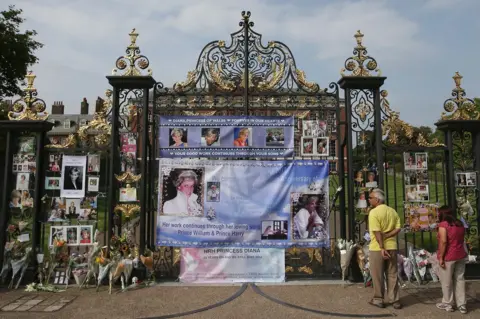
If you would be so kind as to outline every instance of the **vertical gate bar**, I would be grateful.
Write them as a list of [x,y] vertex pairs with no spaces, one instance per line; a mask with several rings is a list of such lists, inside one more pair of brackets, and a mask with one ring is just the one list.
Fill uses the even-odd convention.
[[[439,199],[438,184],[438,178],[437,173],[438,167],[437,169],[438,161],[438,152],[435,152],[434,161],[434,171],[435,189],[435,194],[436,202],[439,203]],[[427,173],[428,175],[428,170]]]
[[382,112],[380,103],[380,99],[379,86],[373,90],[374,98],[374,121],[375,127],[374,131],[375,137],[376,155],[377,169],[379,173],[379,185],[378,185],[380,189],[384,189],[384,172],[385,174],[384,165],[383,149],[382,136]]
[[119,88],[114,86],[112,98],[111,121],[111,139],[109,168],[107,178],[108,178],[109,186],[107,193],[107,225],[108,223],[106,241],[107,249],[109,249],[113,231],[113,217],[117,193],[117,181],[115,176],[117,165],[116,166],[117,161],[119,140]]
[[[340,217],[339,215],[340,223],[340,238],[346,238],[347,233],[346,226],[346,202],[345,198],[347,191],[345,188],[345,141],[346,135],[349,131],[341,117],[341,112],[339,100],[339,90],[337,87],[336,110],[336,119],[338,146],[338,159],[339,157],[338,166],[338,171],[339,185],[342,189],[339,200],[339,209]],[[346,109],[345,114],[346,116]]]
[[[385,187],[384,191],[385,191],[386,204],[390,206],[389,193],[389,189],[388,174],[386,171],[386,165],[382,165],[381,167],[379,166],[377,166],[377,170],[380,171],[380,170],[384,171]],[[382,149],[382,152],[385,163],[386,161],[387,156],[386,153],[386,149]],[[395,188],[395,175],[394,178],[394,183],[393,187]],[[378,143],[376,140],[377,144],[379,143],[382,144],[382,143],[381,139]]]
[[142,177],[140,181],[141,193],[140,220],[140,228],[139,253],[143,254],[145,247],[146,223],[146,216],[148,196],[148,191],[147,166],[148,144],[149,136],[148,131],[149,99],[149,89],[144,87],[143,92],[143,99],[142,126],[141,124],[142,131],[141,146],[142,150],[141,157],[142,162],[141,171]]
[[447,182],[445,183],[447,186],[448,201],[448,205],[454,210],[456,210],[455,186],[454,164],[453,155],[453,136],[451,130],[447,130],[445,138],[447,146],[446,156],[447,174]]
[[[397,212],[398,212],[398,208],[397,191],[397,181],[396,163],[396,154],[393,154],[392,159],[392,169],[394,185],[393,191],[394,193],[394,207]],[[401,181],[403,185],[403,180],[401,180]],[[387,175],[388,177],[388,174]]]
[[1,229],[0,234],[0,261],[3,266],[4,249],[7,239],[6,233],[7,223],[10,216],[9,201],[12,176],[12,164],[13,160],[12,156],[13,146],[13,136],[12,131],[8,130],[6,135],[5,158],[4,174],[3,187],[3,191],[1,195],[1,201],[0,224]]
[[346,130],[347,150],[347,172],[348,194],[348,227],[349,239],[352,240],[354,239],[355,228],[354,201],[354,185],[353,181],[354,177],[353,166],[353,156],[352,152],[353,148],[352,143],[352,134],[351,129],[352,125],[351,112],[351,105],[350,88],[346,88],[345,92],[345,96],[346,120],[347,126]]
[[249,40],[249,19],[250,13],[248,12],[244,17],[244,52],[245,56],[244,77],[244,100],[245,106],[244,111],[246,116],[249,116],[249,46],[248,48]]
[[[478,191],[480,188],[480,183],[479,179],[480,171],[480,130],[477,131],[473,132],[472,133],[472,144],[474,159],[474,169],[477,173],[476,184],[476,209],[477,211],[475,212],[477,216],[477,229],[478,229],[478,225],[480,225],[480,196],[478,196]],[[479,248],[480,246],[480,236],[477,236],[477,244]],[[478,230],[477,231],[477,235],[478,235]]]
[[[45,170],[43,166],[44,162],[44,153],[43,155],[45,137],[47,132],[41,131],[36,133],[36,163],[35,180],[34,187],[35,191],[33,200],[34,202],[33,206],[32,239],[32,245],[33,255],[36,256],[40,239],[40,218],[43,217],[40,213],[42,209],[41,200],[43,192],[45,176]],[[36,264],[36,258],[33,258],[33,263]]]

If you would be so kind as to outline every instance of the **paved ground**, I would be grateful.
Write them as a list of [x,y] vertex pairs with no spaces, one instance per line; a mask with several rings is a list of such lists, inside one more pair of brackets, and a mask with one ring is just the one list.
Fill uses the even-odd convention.
[[58,293],[27,293],[22,290],[12,291],[0,290],[0,318],[90,318],[171,318],[180,317],[171,315],[199,310],[206,307],[210,309],[181,317],[186,318],[250,318],[323,318],[390,318],[394,317],[409,318],[434,318],[440,315],[450,318],[480,318],[480,282],[468,282],[468,289],[470,314],[464,316],[457,312],[449,313],[436,309],[435,305],[441,294],[439,286],[434,283],[419,287],[412,284],[402,290],[402,302],[406,305],[403,310],[395,310],[391,307],[380,309],[367,305],[373,291],[360,285],[344,285],[340,283],[310,282],[290,283],[283,285],[187,286],[179,284],[164,284],[138,290],[109,295],[104,286],[98,294],[92,289],[79,289],[71,286],[67,291]]

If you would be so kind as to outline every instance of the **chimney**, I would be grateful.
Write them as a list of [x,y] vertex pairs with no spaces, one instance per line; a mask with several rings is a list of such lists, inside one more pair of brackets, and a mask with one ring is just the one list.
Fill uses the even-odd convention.
[[95,109],[95,113],[96,111],[97,113],[101,111],[103,107],[104,101],[101,97],[98,97],[96,101]]
[[84,115],[88,115],[89,113],[89,105],[86,98],[84,97],[82,102],[81,103],[81,113],[79,114]]
[[65,107],[62,101],[55,101],[53,105],[52,106],[52,115],[63,115],[64,113],[64,109]]

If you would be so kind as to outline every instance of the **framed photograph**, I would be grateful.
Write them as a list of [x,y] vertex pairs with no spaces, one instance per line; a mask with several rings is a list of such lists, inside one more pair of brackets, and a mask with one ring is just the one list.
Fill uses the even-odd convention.
[[477,173],[475,172],[467,172],[466,174],[465,172],[466,180],[466,186],[469,187],[475,187],[477,184]]
[[66,201],[66,218],[71,219],[76,219],[80,216],[81,212],[81,207],[80,205],[81,199],[77,198],[67,198]]
[[79,245],[92,245],[93,243],[93,226],[91,225],[81,225],[83,226],[79,226],[80,238]]
[[97,196],[91,196],[81,199],[80,204],[80,208],[84,209],[88,209],[97,208]]
[[216,147],[220,146],[220,128],[202,128],[201,131],[202,136],[201,137],[201,147]]
[[307,137],[321,137],[326,136],[327,132],[327,122],[322,120],[303,120],[302,123],[302,136]]
[[416,185],[417,183],[417,171],[415,170],[406,170],[404,174],[404,184],[407,185]]
[[409,185],[405,187],[405,198],[407,202],[425,202],[429,201],[429,189],[428,185]]
[[428,169],[428,160],[427,162],[428,157],[427,153],[416,153],[415,155],[416,167],[417,169],[421,169],[425,170]]
[[35,152],[35,137],[21,137],[18,139],[19,153],[28,154],[34,154]]
[[417,170],[416,173],[416,184],[421,185],[427,185],[429,184],[429,180],[428,171],[426,170]]
[[203,168],[184,167],[186,168],[173,168],[166,170],[161,170],[161,178],[163,185],[160,201],[162,215],[166,215],[186,217],[204,217],[204,183],[205,169]]
[[137,201],[137,189],[132,187],[128,187],[130,188],[120,188],[120,192],[119,199],[120,202],[128,202]]
[[377,176],[375,172],[373,171],[369,171],[367,174],[367,180],[365,186],[367,188],[377,188],[378,186],[377,180]]
[[302,137],[301,140],[300,151],[302,156],[313,156],[314,154],[314,138],[310,137]]
[[86,177],[85,173],[86,169],[86,156],[64,156],[62,163],[62,175],[61,184],[60,197],[71,198],[83,198],[85,195],[85,183]]
[[319,138],[315,138],[315,155],[322,156],[329,156],[329,138],[327,137],[317,137]]
[[66,238],[65,227],[63,226],[51,226],[50,229],[50,235],[49,246],[53,246],[54,241],[55,239],[60,240],[65,240],[66,242]]
[[207,202],[219,202],[220,200],[220,182],[207,182]]
[[135,173],[136,169],[135,167],[136,159],[136,152],[123,152],[120,154],[121,160],[121,170],[122,172],[126,172]]
[[284,146],[285,138],[284,128],[280,127],[281,128],[266,128],[265,142],[267,147],[282,147]]
[[122,152],[125,153],[136,153],[136,133],[123,133],[125,134],[121,134],[121,138]]
[[169,131],[169,136],[170,134],[169,141],[169,146],[175,148],[184,148],[188,147],[188,130],[184,128],[170,128]]
[[96,173],[100,172],[100,155],[90,154],[88,156],[88,164],[87,169],[89,173],[92,172]]
[[59,190],[60,188],[60,182],[61,178],[59,177],[46,177],[45,182],[45,189],[48,190]]
[[404,205],[405,223],[405,230],[415,232],[420,231],[433,231],[437,230],[438,226],[438,205],[434,204],[414,203],[408,203]]
[[28,190],[29,188],[29,182],[30,174],[28,173],[19,173],[17,174],[16,189],[19,190]]
[[404,166],[405,170],[409,170],[416,169],[416,164],[415,153],[409,152],[405,152],[404,155]]
[[90,192],[98,192],[99,190],[99,183],[100,177],[96,176],[95,177],[91,176],[88,177],[88,182],[87,191]]
[[252,146],[252,140],[253,142],[252,133],[252,128],[246,127],[241,127],[243,128],[236,127],[238,128],[234,128],[234,137],[233,146],[236,147],[245,147]]
[[264,220],[261,225],[262,229],[262,233],[261,238],[263,240],[288,240],[288,220]]
[[[302,241],[315,240],[324,240],[328,238],[328,225],[325,224],[325,220],[328,214],[328,208],[326,204],[324,196],[320,194],[296,193],[291,193],[291,203],[290,208],[293,240]],[[309,228],[310,220],[314,227]]]
[[69,220],[66,216],[66,203],[64,198],[56,197],[55,197],[51,199],[50,209],[48,213],[49,215],[48,221],[51,222],[59,222]]
[[79,227],[77,226],[66,226],[65,229],[66,237],[66,241],[68,246],[77,246],[79,243]]
[[60,154],[51,154],[49,157],[49,166],[48,170],[54,172],[60,172],[61,170],[61,161],[62,155]]

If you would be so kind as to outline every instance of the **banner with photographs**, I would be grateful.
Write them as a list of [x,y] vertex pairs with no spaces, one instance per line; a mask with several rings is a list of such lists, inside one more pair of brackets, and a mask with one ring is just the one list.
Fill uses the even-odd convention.
[[425,231],[427,232],[432,231],[436,231],[438,227],[438,204],[412,203],[405,203],[404,207],[405,217],[405,223],[404,230],[412,232]]
[[165,158],[200,157],[292,157],[294,150],[294,117],[265,117],[243,116],[161,116],[159,123],[159,136],[160,156]]
[[240,247],[288,247],[293,245],[308,247],[326,247],[330,244],[328,226],[328,161],[324,160],[249,161],[223,161],[160,159],[159,198],[157,225],[157,244],[162,246],[199,247],[235,246]]
[[73,219],[77,219],[78,221],[82,221],[97,220],[97,211],[98,207],[97,196],[90,196],[92,197],[78,198],[67,198],[57,197],[49,198],[50,204],[48,214],[48,222],[61,222],[68,221]]
[[284,249],[270,248],[238,248],[225,247],[221,248],[181,248],[181,258],[179,280],[184,283],[228,283],[251,282],[281,282],[285,281],[285,253]]
[[86,166],[87,162],[87,156],[70,156],[64,155],[62,161],[62,165],[60,189],[60,197],[71,198],[83,198],[85,195]]
[[78,246],[93,245],[93,225],[68,226],[54,226],[50,226],[50,231],[49,246],[53,246],[54,240],[64,240],[68,246]]
[[302,133],[300,149],[301,156],[329,156],[330,152],[329,147],[329,139],[327,136],[327,122],[319,120],[303,120],[302,125]]
[[428,162],[428,154],[424,152],[419,153],[407,152],[404,155],[404,171],[405,193],[405,202],[427,202],[430,200],[429,191]]

